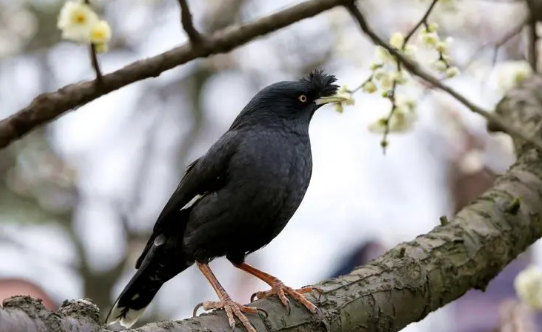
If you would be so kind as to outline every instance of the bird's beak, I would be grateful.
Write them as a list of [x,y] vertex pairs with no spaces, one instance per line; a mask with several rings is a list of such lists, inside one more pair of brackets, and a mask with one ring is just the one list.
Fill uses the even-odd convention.
[[319,98],[314,101],[316,105],[322,105],[330,103],[337,103],[344,102],[348,100],[348,98],[343,97],[335,95],[333,96],[323,97]]

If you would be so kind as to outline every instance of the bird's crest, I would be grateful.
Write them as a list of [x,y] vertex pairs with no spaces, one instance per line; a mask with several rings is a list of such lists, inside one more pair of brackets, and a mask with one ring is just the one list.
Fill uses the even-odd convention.
[[320,92],[321,96],[329,96],[335,94],[339,86],[333,83],[337,81],[336,76],[332,75],[325,74],[322,69],[314,69],[308,76],[301,79],[300,81],[308,85],[311,91],[316,91]]

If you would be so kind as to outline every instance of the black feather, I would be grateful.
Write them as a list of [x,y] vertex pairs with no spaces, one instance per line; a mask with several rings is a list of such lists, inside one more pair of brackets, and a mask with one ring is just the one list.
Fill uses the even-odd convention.
[[320,94],[320,96],[330,96],[336,93],[339,86],[334,84],[337,80],[335,76],[326,74],[320,69],[314,69],[308,76],[301,79],[300,81],[304,84],[308,86],[308,91],[318,91]]
[[206,263],[217,257],[225,256],[234,263],[242,263],[247,255],[270,243],[284,228],[301,203],[309,184],[312,173],[312,160],[308,128],[313,114],[320,106],[313,101],[323,96],[333,95],[337,91],[336,78],[320,70],[316,70],[301,80],[278,82],[263,89],[254,96],[237,117],[228,131],[201,157],[191,164],[157,220],[146,246],[136,264],[137,272],[122,292],[108,316],[107,322],[111,323],[120,319],[130,325],[150,302],[163,284],[196,262]]

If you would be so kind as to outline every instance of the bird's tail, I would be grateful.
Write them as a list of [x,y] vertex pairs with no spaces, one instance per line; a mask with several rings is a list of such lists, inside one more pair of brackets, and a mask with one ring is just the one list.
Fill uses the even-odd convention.
[[106,325],[112,324],[118,322],[123,326],[127,328],[131,327],[139,318],[150,303],[161,287],[167,281],[190,266],[188,263],[183,263],[182,257],[170,257],[162,251],[160,247],[153,246],[147,254],[143,263],[116,300],[106,319]]
[[154,281],[150,278],[142,274],[140,269],[132,278],[119,297],[114,304],[106,319],[106,324],[112,324],[118,321],[123,326],[127,328],[133,325],[143,313],[163,284],[163,281]]

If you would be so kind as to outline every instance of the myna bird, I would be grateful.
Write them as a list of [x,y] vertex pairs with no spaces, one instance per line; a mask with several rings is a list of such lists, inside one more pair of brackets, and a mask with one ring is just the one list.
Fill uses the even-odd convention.
[[204,310],[224,308],[233,329],[236,316],[250,332],[256,332],[243,313],[257,313],[257,309],[233,302],[207,264],[215,258],[225,256],[235,267],[255,276],[271,286],[271,290],[256,293],[257,299],[277,294],[285,307],[289,304],[286,294],[304,305],[311,312],[316,313],[316,307],[301,294],[312,289],[308,288],[297,291],[284,285],[279,279],[257,269],[244,262],[246,256],[270,243],[284,228],[302,201],[310,182],[312,171],[312,160],[309,133],[309,124],[316,110],[325,104],[345,101],[342,97],[335,96],[338,86],[334,84],[336,78],[316,69],[309,76],[296,81],[283,81],[267,86],[255,95],[239,114],[227,132],[201,157],[189,165],[184,176],[159,216],[146,246],[136,264],[137,271],[122,292],[107,317],[106,323],[111,324],[118,321],[125,327],[133,325],[163,284],[195,263],[218,295],[219,301],[202,303]]

